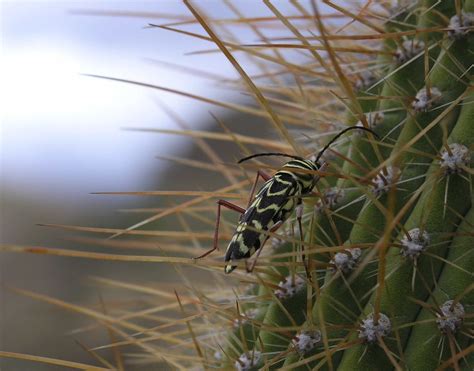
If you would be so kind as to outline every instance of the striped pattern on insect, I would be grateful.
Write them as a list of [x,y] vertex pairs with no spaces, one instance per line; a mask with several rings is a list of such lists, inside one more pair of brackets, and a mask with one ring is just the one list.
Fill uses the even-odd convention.
[[267,180],[247,209],[241,217],[235,232],[226,250],[225,259],[226,264],[224,272],[229,273],[237,267],[231,262],[248,258],[258,250],[259,251],[269,236],[257,231],[273,231],[280,227],[292,214],[297,205],[302,205],[301,197],[311,193],[320,176],[309,173],[299,172],[299,170],[308,171],[324,171],[326,164],[319,166],[313,161],[297,158],[288,162],[272,177]]
[[[195,259],[206,256],[218,248],[218,232],[220,220],[220,210],[223,206],[242,214],[232,238],[226,250],[225,257],[225,273],[231,273],[236,267],[235,262],[249,258],[257,252],[256,259],[251,267],[247,266],[247,271],[252,271],[256,260],[269,236],[267,232],[275,232],[292,214],[296,210],[301,239],[303,240],[301,224],[302,210],[302,197],[310,194],[321,177],[313,172],[324,171],[328,165],[325,161],[320,165],[319,160],[332,143],[349,130],[364,130],[376,135],[372,130],[358,126],[344,129],[333,138],[318,154],[314,161],[295,156],[282,153],[260,153],[241,159],[239,163],[261,156],[283,156],[293,158],[271,177],[260,171],[257,172],[257,176],[253,186],[248,207],[244,209],[225,200],[219,200],[217,214],[213,248]],[[257,194],[253,197],[259,176],[266,181]],[[308,275],[308,269],[303,252],[303,260]]]

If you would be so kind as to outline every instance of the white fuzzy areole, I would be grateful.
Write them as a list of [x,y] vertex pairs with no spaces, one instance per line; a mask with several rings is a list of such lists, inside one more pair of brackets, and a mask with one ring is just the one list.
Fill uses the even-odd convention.
[[420,253],[426,249],[430,242],[430,238],[429,234],[425,231],[422,232],[419,228],[415,228],[408,231],[409,239],[407,235],[400,241],[402,245],[401,254],[405,257],[413,259],[417,258],[420,254]]
[[407,40],[403,41],[402,45],[395,51],[394,59],[398,66],[408,61],[420,53],[425,49],[425,43],[421,40],[416,39]]
[[274,292],[277,298],[282,299],[287,299],[292,297],[304,288],[305,280],[301,277],[297,275],[289,275],[285,280],[280,282],[277,289]]
[[320,330],[308,331],[310,330],[303,330],[296,335],[292,340],[292,344],[296,350],[299,354],[303,355],[314,349],[316,345],[320,343],[322,338]]
[[378,337],[385,337],[390,333],[391,329],[391,322],[389,318],[384,313],[379,313],[378,320],[375,324],[374,318],[374,314],[371,314],[364,320],[362,322],[359,329],[359,338],[368,343],[372,343],[376,342]]
[[474,13],[470,12],[466,12],[462,11],[461,16],[455,15],[451,17],[450,22],[448,28],[448,37],[455,40],[460,39],[466,36],[471,30],[470,30],[474,25]]
[[381,170],[372,180],[372,191],[377,197],[387,192],[395,185],[395,181],[397,181],[399,177],[400,173],[400,169],[392,166],[388,166],[385,171]]
[[324,191],[323,198],[318,200],[315,206],[315,211],[318,213],[322,213],[325,208],[329,208],[330,209],[336,206],[341,200],[344,197],[345,193],[344,189],[337,187],[333,187]]
[[262,353],[256,350],[255,350],[248,353],[243,353],[235,363],[235,369],[239,371],[247,371],[258,364],[260,361],[262,357]]
[[372,71],[368,70],[364,70],[357,75],[357,78],[354,85],[356,90],[359,91],[363,91],[365,90],[377,82],[377,77]]
[[446,333],[456,333],[459,328],[461,327],[465,313],[464,308],[462,304],[458,302],[453,306],[453,300],[448,300],[442,305],[440,309],[443,315],[437,313],[437,318],[436,322],[441,332]]
[[440,166],[444,171],[445,175],[458,174],[464,172],[466,167],[468,167],[471,161],[471,153],[469,149],[465,145],[454,143],[449,145],[450,151],[443,149],[440,154],[441,158],[439,162]]
[[427,112],[440,101],[442,95],[439,89],[435,87],[430,87],[429,91],[425,88],[420,89],[412,103],[412,107],[416,113],[423,112]]
[[346,249],[345,252],[340,252],[335,254],[333,259],[329,263],[334,267],[332,271],[339,270],[346,274],[350,273],[355,267],[360,258],[362,253],[361,249],[358,248]]

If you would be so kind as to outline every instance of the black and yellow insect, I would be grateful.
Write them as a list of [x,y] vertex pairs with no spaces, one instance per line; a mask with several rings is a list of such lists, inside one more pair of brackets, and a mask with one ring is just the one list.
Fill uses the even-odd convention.
[[318,175],[308,173],[304,171],[322,171],[326,164],[320,165],[310,160],[296,158],[288,162],[270,178],[266,181],[240,219],[235,232],[227,248],[225,256],[225,272],[229,273],[237,267],[231,262],[243,259],[247,259],[263,246],[269,236],[257,231],[274,231],[291,216],[297,205],[302,204],[301,197],[310,193],[319,179]]
[[[319,153],[314,161],[297,156],[280,153],[260,153],[241,159],[239,163],[261,156],[283,156],[293,158],[271,177],[262,172],[258,171],[256,180],[253,187],[249,205],[244,209],[225,200],[219,200],[213,248],[198,258],[204,257],[218,248],[218,231],[220,219],[220,207],[223,206],[242,213],[235,232],[227,248],[225,255],[225,273],[231,273],[236,267],[235,262],[249,258],[258,251],[257,257],[268,237],[268,232],[274,232],[291,216],[297,206],[302,204],[302,197],[310,194],[321,177],[315,172],[323,171],[329,165],[325,162],[319,163],[320,158],[333,142],[349,130],[358,129],[365,130],[376,135],[372,130],[358,126],[344,129],[333,138]],[[266,181],[262,187],[252,199],[259,176]],[[301,225],[302,207],[297,210],[297,217],[302,238]],[[252,271],[253,265],[250,270],[247,265],[247,270]]]

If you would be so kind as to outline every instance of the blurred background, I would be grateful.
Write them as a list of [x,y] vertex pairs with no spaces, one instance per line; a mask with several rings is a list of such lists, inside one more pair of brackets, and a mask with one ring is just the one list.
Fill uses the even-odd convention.
[[[123,130],[129,128],[183,129],[176,124],[176,114],[192,129],[221,130],[210,115],[210,110],[238,133],[265,132],[266,126],[253,117],[238,114],[176,94],[82,75],[92,74],[140,81],[228,102],[247,102],[245,96],[214,81],[238,77],[230,63],[218,52],[197,53],[216,48],[209,42],[162,29],[146,27],[149,23],[166,24],[192,17],[182,2],[161,0],[144,2],[110,1],[4,1],[0,2],[1,22],[1,102],[0,106],[1,204],[0,238],[2,243],[69,248],[85,247],[69,239],[70,233],[36,225],[40,222],[114,228],[125,228],[143,217],[118,211],[125,208],[154,207],[174,199],[159,200],[155,197],[96,195],[90,193],[104,191],[136,191],[165,189],[214,190],[220,185],[213,172],[180,167],[156,156],[175,156],[198,159],[203,156],[187,138],[175,135]],[[93,364],[94,360],[74,341],[79,338],[86,347],[110,343],[106,331],[94,332],[92,338],[72,331],[89,322],[79,315],[13,292],[11,288],[19,288],[56,297],[69,302],[98,306],[102,297],[113,300],[113,290],[103,293],[87,276],[99,276],[138,282],[153,282],[159,279],[166,280],[167,268],[162,265],[113,263],[67,258],[1,253],[0,258],[0,350],[54,357]],[[208,0],[195,2],[210,17],[235,17],[225,2]],[[59,368],[16,360],[0,359],[0,370],[50,370]],[[259,16],[271,15],[267,8],[251,0],[232,1],[246,15]],[[235,144],[216,143],[213,148],[229,161],[234,161],[240,155]],[[239,39],[254,42],[260,41],[248,28],[238,27]],[[192,23],[181,28],[204,35],[200,26]],[[249,73],[257,72],[255,63],[244,66]],[[278,2],[280,10],[285,11],[289,4]],[[278,33],[269,27],[268,34]]]

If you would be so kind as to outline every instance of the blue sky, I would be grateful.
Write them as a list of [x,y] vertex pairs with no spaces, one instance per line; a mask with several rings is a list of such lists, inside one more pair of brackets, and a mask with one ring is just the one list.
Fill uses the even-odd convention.
[[[0,3],[2,35],[1,84],[1,157],[2,185],[7,189],[14,188],[19,192],[37,193],[43,198],[54,187],[54,193],[65,189],[70,194],[106,190],[138,190],[151,171],[156,174],[156,168],[161,164],[153,157],[173,152],[184,144],[179,137],[161,136],[120,130],[125,127],[147,127],[174,128],[174,124],[155,103],[158,98],[180,114],[195,129],[209,120],[208,110],[219,113],[217,108],[172,94],[148,90],[139,87],[82,76],[81,72],[142,81],[224,100],[238,99],[241,93],[225,90],[197,74],[190,75],[150,63],[148,59],[166,61],[209,71],[230,77],[237,77],[232,65],[219,53],[192,55],[186,53],[215,48],[211,43],[164,30],[144,28],[150,22],[161,24],[171,22],[174,15],[193,16],[180,1],[161,0],[140,2],[120,1],[5,1]],[[166,14],[170,19],[148,17],[109,17],[78,14],[82,10],[114,10]],[[202,0],[194,3],[212,17],[234,17],[223,1]],[[262,4],[247,0],[233,1],[246,15],[259,16],[272,14]],[[238,27],[238,37],[254,43],[259,40],[245,27]],[[184,28],[194,32],[205,34],[199,25],[195,24]],[[282,11],[291,9],[287,2],[275,2]]]
[[[208,96],[223,96],[222,91],[204,79],[161,67],[149,62],[149,58],[212,70],[228,76],[235,75],[230,65],[220,55],[186,56],[185,53],[209,48],[211,44],[163,30],[144,28],[150,20],[161,24],[168,20],[148,18],[128,18],[79,15],[72,12],[82,9],[101,10],[107,9],[157,12],[171,14],[187,14],[187,9],[178,1],[138,2],[30,2],[17,1],[2,3],[2,95],[1,130],[2,178],[4,187],[31,192],[49,192],[53,184],[59,185],[55,191],[67,188],[69,192],[88,192],[105,189],[110,190],[137,189],[152,167],[159,166],[159,162],[152,159],[157,155],[171,152],[182,143],[178,137],[160,137],[147,133],[136,133],[120,130],[124,127],[150,127],[171,128],[175,126],[156,104],[156,98],[164,102],[190,121],[196,127],[208,118],[207,112],[211,107],[178,96],[113,82],[100,80],[79,75],[85,73],[119,77],[152,83]],[[187,29],[201,32],[197,25]]]

